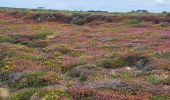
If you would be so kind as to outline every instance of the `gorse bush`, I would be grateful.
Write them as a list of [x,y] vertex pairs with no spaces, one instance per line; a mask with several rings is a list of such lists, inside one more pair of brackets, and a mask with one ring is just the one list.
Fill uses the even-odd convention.
[[13,61],[9,61],[4,63],[2,68],[2,72],[7,73],[12,72],[17,70],[17,66],[15,62],[16,61],[11,60]]

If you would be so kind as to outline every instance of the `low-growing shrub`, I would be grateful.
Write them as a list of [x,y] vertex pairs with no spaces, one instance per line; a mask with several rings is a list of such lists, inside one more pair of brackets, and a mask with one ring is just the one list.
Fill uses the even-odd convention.
[[70,98],[70,94],[63,89],[59,89],[61,88],[57,89],[45,89],[39,92],[38,95],[41,97],[45,98],[45,100],[59,100],[63,98],[67,99],[65,98],[69,99]]
[[132,19],[128,20],[128,22],[130,25],[143,24],[145,22],[142,20],[135,19]]
[[16,82],[12,83],[9,83],[9,85],[8,83],[9,87],[13,88],[17,88],[15,89],[19,88],[23,88],[36,87],[34,88],[38,87],[42,87],[48,85],[48,82],[44,82],[42,79],[42,76],[45,74],[41,72],[42,73],[38,72],[33,72],[35,73],[26,74],[20,77],[20,80],[19,78]]
[[86,20],[84,19],[79,19],[71,21],[72,24],[81,25],[85,24],[86,22]]
[[170,98],[166,96],[160,95],[156,96],[151,97],[151,100],[170,100]]
[[86,100],[87,97],[87,100],[94,98],[95,98],[96,90],[92,88],[86,87],[74,87],[69,89],[69,93],[71,94],[71,98],[75,100],[77,100],[81,99]]
[[14,39],[9,36],[5,35],[0,35],[0,43],[7,42],[14,42]]
[[143,34],[147,35],[151,35],[153,33],[151,32],[144,32]]
[[15,61],[9,61],[4,63],[3,62],[2,71],[2,72],[7,73],[12,72],[17,70],[17,66]]
[[128,72],[123,72],[119,74],[121,76],[119,77],[125,78],[129,78],[133,76]]
[[161,27],[168,27],[169,25],[169,23],[165,22],[160,22],[159,25]]
[[18,56],[17,59],[29,60],[36,61],[40,60],[40,57],[29,55],[21,55],[23,56]]
[[12,95],[9,97],[9,100],[30,100],[30,98],[36,91],[37,93],[37,89],[29,89],[31,90],[27,89],[29,90],[19,92],[19,93]]
[[19,43],[22,45],[24,45],[28,47],[33,47],[33,42],[31,41],[24,41]]
[[128,61],[125,60],[120,57],[121,58],[115,58],[117,59],[113,58],[105,58],[99,65],[105,68],[111,68],[112,69],[113,68],[117,68],[125,66],[128,66],[129,65]]
[[162,82],[163,82],[164,79],[161,77],[157,75],[151,75],[146,78],[146,79],[149,83],[154,84],[158,84]]
[[47,46],[48,46],[49,42],[48,44],[48,41],[42,40],[38,41],[36,41],[33,43],[33,47],[39,48],[43,48]]
[[77,68],[74,68],[67,72],[67,75],[72,78],[78,78],[80,82],[81,81],[82,83],[82,81],[86,81],[87,80],[89,75],[91,74],[91,71],[87,69],[84,69],[80,67],[75,67]]
[[51,32],[40,32],[42,33],[35,34],[30,37],[33,39],[46,39],[48,35],[51,35],[55,33]]
[[170,52],[159,52],[161,53],[156,53],[155,55],[157,58],[161,58],[165,59],[170,60]]
[[85,62],[76,62],[78,63],[74,63],[69,65],[65,65],[64,67],[64,64],[61,68],[62,72],[64,72],[64,73],[72,69],[73,68],[78,67],[76,66],[80,66],[85,64]]

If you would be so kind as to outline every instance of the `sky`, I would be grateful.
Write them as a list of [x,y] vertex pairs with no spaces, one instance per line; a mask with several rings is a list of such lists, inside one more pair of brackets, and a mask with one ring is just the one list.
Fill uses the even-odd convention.
[[147,10],[151,12],[159,12],[166,11],[170,12],[170,0],[0,0],[0,7],[8,7],[25,8],[31,8],[44,7],[47,9],[67,10],[77,10],[77,11],[81,10],[85,11],[92,10],[98,10],[114,12],[128,12],[134,10]]

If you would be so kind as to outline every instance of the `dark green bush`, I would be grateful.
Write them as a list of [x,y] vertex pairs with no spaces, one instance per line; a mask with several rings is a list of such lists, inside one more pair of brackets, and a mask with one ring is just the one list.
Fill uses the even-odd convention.
[[128,23],[132,25],[134,25],[144,23],[144,21],[135,19],[132,19],[128,20]]
[[84,19],[80,19],[76,20],[70,22],[73,23],[71,24],[82,25],[86,23],[86,20]]

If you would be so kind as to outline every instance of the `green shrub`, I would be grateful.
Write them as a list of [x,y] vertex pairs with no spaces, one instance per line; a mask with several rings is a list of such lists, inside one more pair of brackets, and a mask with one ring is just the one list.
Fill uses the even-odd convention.
[[39,48],[43,48],[47,46],[48,46],[49,42],[48,44],[48,41],[42,40],[38,41],[36,41],[33,43],[33,47]]
[[120,77],[126,78],[130,78],[132,75],[128,72],[122,72],[124,73],[120,73]]
[[159,25],[161,27],[168,27],[169,25],[169,23],[165,22],[160,22]]
[[61,71],[64,73],[72,69],[73,68],[74,68],[78,66],[84,65],[86,62],[77,62],[72,64],[64,66],[61,67]]
[[4,35],[0,35],[0,43],[7,42],[14,42],[14,39],[8,36]]
[[46,39],[48,35],[51,35],[55,33],[52,32],[40,32],[42,33],[34,34],[31,36],[33,40],[34,39]]
[[31,41],[24,41],[19,43],[22,45],[24,45],[28,47],[33,47],[33,42]]
[[157,75],[151,75],[146,78],[146,79],[149,83],[154,84],[158,84],[162,82],[163,80],[164,79]]
[[30,100],[30,97],[36,92],[38,91],[35,89],[31,89],[29,90],[23,91],[16,94],[10,96],[9,99],[10,100]]
[[20,79],[13,83],[9,83],[9,87],[14,88],[22,88],[37,87],[42,87],[48,85],[48,82],[45,82],[41,79],[44,74],[45,73],[40,72],[42,73],[38,72],[33,72],[35,73],[27,74],[23,75]]
[[161,58],[165,59],[170,60],[170,52],[164,52],[160,53],[156,53],[155,55],[157,58]]
[[166,96],[158,95],[160,96],[154,96],[150,99],[153,100],[170,100],[170,98],[169,98]]
[[15,40],[22,39],[26,39],[32,41],[40,39],[41,40],[42,39],[46,39],[48,35],[51,35],[55,33],[51,32],[45,31],[46,32],[41,32],[36,34],[26,35],[19,34],[13,35],[10,36]]
[[17,59],[21,59],[28,60],[36,61],[40,60],[40,58],[36,56],[28,55],[21,55],[23,56],[18,56]]
[[110,57],[112,58],[105,58],[99,65],[105,68],[117,68],[125,66],[128,66],[129,64],[130,63],[122,58],[115,58],[117,59]]
[[132,19],[128,20],[128,22],[130,25],[143,24],[144,24],[144,21],[135,19]]
[[70,94],[66,92],[62,89],[47,89],[49,90],[44,90],[39,92],[38,95],[41,97],[45,98],[45,100],[58,100],[62,98],[60,97],[64,97],[68,99],[70,98]]
[[153,33],[151,32],[144,32],[143,34],[147,35],[151,35]]

